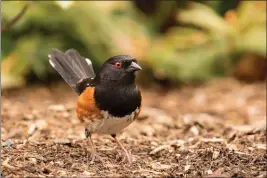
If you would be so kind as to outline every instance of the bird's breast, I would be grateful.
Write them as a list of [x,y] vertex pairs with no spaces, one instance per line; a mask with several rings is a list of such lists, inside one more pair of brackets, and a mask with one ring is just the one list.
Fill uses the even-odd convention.
[[138,115],[140,111],[140,110],[138,107],[135,111],[130,114],[126,115],[122,117],[117,117],[113,116],[106,111],[101,111],[101,118],[92,118],[88,119],[84,118],[85,121],[86,119],[86,127],[89,131],[93,133],[110,134],[115,134],[128,126],[135,120]]
[[122,90],[114,91],[100,90],[96,88],[92,87],[88,87],[79,97],[77,104],[77,108],[76,109],[78,118],[85,123],[86,128],[91,132],[110,134],[114,134],[123,129],[132,123],[138,115],[140,111],[141,107],[141,96],[139,90]]
[[135,87],[121,87],[110,89],[98,87],[96,87],[95,92],[95,99],[96,103],[101,110],[107,111],[112,115],[116,117],[123,117],[132,113],[138,108],[140,108],[141,104],[141,94],[139,90]]

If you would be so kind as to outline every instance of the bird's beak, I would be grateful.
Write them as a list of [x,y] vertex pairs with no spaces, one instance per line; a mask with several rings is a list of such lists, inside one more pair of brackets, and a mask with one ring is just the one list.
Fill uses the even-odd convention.
[[139,70],[143,70],[142,69],[136,62],[132,62],[131,64],[127,69],[128,72],[134,72]]

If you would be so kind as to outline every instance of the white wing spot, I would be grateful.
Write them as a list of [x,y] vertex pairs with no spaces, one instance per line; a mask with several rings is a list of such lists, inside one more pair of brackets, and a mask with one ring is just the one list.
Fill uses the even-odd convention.
[[86,58],[85,59],[88,65],[92,65],[92,63],[90,59]]
[[54,67],[55,67],[55,65],[50,59],[49,61],[50,65]]

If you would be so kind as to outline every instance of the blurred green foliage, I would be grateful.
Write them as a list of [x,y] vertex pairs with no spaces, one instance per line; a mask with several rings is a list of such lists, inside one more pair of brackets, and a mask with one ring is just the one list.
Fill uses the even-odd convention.
[[[16,24],[6,31],[2,31],[2,87],[20,86],[25,82],[25,78],[29,73],[33,73],[41,80],[45,79],[48,74],[56,74],[49,65],[47,56],[52,47],[64,50],[75,47],[82,55],[91,59],[94,63],[94,67],[98,70],[101,64],[111,56],[121,54],[128,54],[137,58],[146,70],[140,76],[152,76],[152,78],[186,82],[197,80],[207,80],[213,77],[227,75],[235,66],[234,57],[236,53],[252,52],[266,57],[266,2],[260,1],[202,1],[201,3],[193,1],[137,1],[86,1],[72,2],[68,7],[64,7],[55,1],[37,1],[33,3],[25,14]],[[2,7],[2,25],[6,23],[20,11],[28,1],[6,1],[1,3]]]

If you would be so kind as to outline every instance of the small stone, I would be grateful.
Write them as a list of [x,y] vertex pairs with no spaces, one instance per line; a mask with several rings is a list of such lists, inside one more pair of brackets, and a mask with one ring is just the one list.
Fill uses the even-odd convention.
[[14,145],[14,141],[10,139],[6,140],[2,145],[4,147],[12,147],[10,146]]
[[259,176],[256,177],[258,178],[266,178],[266,172],[264,171],[262,171]]
[[236,137],[237,136],[235,131],[232,131],[229,135],[227,141],[230,142],[234,141]]
[[28,129],[28,134],[31,135],[35,132],[37,128],[36,124],[31,124]]
[[146,125],[142,125],[140,128],[141,135],[142,134],[148,136],[152,136],[153,135],[155,131],[154,128],[150,127],[152,126]]
[[75,125],[80,123],[80,120],[79,119],[74,117],[70,117],[69,119],[71,123]]
[[196,126],[192,126],[189,131],[195,135],[196,136],[200,135],[199,134],[199,131]]
[[61,177],[65,176],[63,177],[67,176],[67,175],[66,171],[58,171],[58,172]]
[[173,166],[170,165],[162,164],[159,162],[155,162],[157,163],[152,163],[152,168],[155,170],[164,170],[169,169]]
[[71,141],[68,139],[56,139],[55,138],[54,143],[59,144],[71,144]]
[[151,143],[152,146],[158,146],[158,143],[157,143],[153,141]]
[[185,114],[183,117],[184,124],[186,125],[190,125],[192,123],[193,117],[191,114]]
[[57,161],[54,163],[60,166],[64,165],[63,164],[63,162],[61,161]]
[[50,161],[48,164],[49,166],[53,166],[55,164],[54,161]]
[[230,150],[236,150],[234,151],[238,150],[237,146],[234,144],[227,144],[227,148]]
[[50,105],[48,108],[48,110],[59,111],[65,111],[66,110],[64,106],[65,105]]
[[62,115],[63,118],[69,118],[70,116],[71,115],[67,112],[63,112]]
[[153,150],[148,154],[153,155],[163,150],[171,148],[170,147],[170,145],[162,145],[158,147]]
[[192,99],[194,103],[196,103],[198,105],[202,105],[206,104],[207,98],[206,94],[202,92],[197,92],[193,98],[194,99]]
[[48,123],[44,120],[37,120],[35,124],[36,124],[37,128],[40,130],[44,130],[48,127]]
[[190,152],[189,149],[188,149],[183,146],[179,148],[179,152],[182,154],[186,154]]
[[256,149],[266,150],[266,145],[264,144],[257,144],[255,145]]
[[177,158],[181,157],[181,154],[175,154],[176,159]]
[[215,142],[213,143],[217,142],[221,142],[226,141],[222,138],[204,138],[200,141],[207,142]]
[[144,107],[142,111],[142,115],[148,116],[152,118],[153,118],[155,124],[156,123],[161,125],[172,126],[174,122],[172,117],[170,117],[167,113],[160,109],[152,108],[148,107]]
[[43,173],[48,174],[52,172],[52,170],[46,167],[45,166],[42,170]]
[[31,164],[36,165],[37,161],[37,159],[35,158],[28,158]]
[[39,115],[40,111],[39,111],[35,109],[32,110],[32,115],[36,116]]
[[173,146],[175,145],[176,146],[183,146],[185,142],[184,140],[173,140],[168,143]]
[[186,165],[184,168],[184,170],[185,172],[189,170],[191,167],[191,165]]
[[209,169],[208,171],[207,169],[207,174],[210,175],[214,172],[213,171]]
[[34,119],[34,115],[32,114],[26,114],[25,116],[24,114],[24,119],[29,120],[33,120]]
[[193,139],[195,138],[191,137],[189,139],[188,137],[188,142],[191,142],[195,140]]
[[218,151],[214,151],[213,154],[212,159],[214,160],[218,158],[220,154],[220,152]]
[[85,171],[81,174],[84,176],[91,176],[93,174],[87,171]]
[[20,149],[24,147],[24,144],[18,144],[20,145],[16,145],[16,149]]

